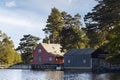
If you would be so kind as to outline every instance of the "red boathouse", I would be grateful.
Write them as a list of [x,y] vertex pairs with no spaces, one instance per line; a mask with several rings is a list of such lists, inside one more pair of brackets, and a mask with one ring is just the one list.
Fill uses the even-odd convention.
[[64,60],[63,57],[64,53],[62,53],[60,49],[61,49],[61,48],[60,44],[52,44],[48,43],[50,44],[46,43],[40,43],[36,48],[34,52],[33,53],[33,61],[31,62],[32,66],[36,67],[37,65],[37,68],[41,66],[42,65],[55,65],[64,64]]

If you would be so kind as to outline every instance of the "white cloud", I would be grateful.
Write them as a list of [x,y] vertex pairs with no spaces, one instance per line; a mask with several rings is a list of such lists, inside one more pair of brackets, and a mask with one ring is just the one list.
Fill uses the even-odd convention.
[[73,0],[68,0],[69,3],[72,3]]
[[11,37],[11,38],[14,42],[15,43],[15,47],[17,47],[19,42],[19,39],[22,38],[23,35],[27,34],[31,34],[39,37],[43,39],[44,35],[45,36],[43,31],[42,30],[45,26],[46,25],[46,21],[45,21],[46,19],[42,17],[44,16],[40,15],[37,15],[39,14],[33,13],[28,11],[28,12],[23,10],[19,11],[14,11],[0,8],[0,30],[1,30],[7,34],[7,35]]
[[[4,3],[6,4],[3,3],[4,7],[0,5],[0,30],[1,30],[9,35],[14,40],[15,44],[18,44],[19,40],[22,36],[22,35],[27,34],[32,34],[41,38],[41,37],[43,38],[45,34],[43,34],[45,33],[41,30],[45,27],[48,16],[49,15],[50,15],[51,8],[55,7],[59,9],[61,11],[65,11],[72,15],[79,13],[83,15],[94,6],[95,3],[93,1],[95,0],[6,0],[4,1],[8,1]],[[16,7],[12,9],[11,8],[11,7]],[[10,8],[5,8],[8,7]]]
[[5,16],[0,16],[0,23],[12,25],[17,26],[21,26],[32,27],[32,24],[30,23],[31,22],[23,19],[16,18]]
[[28,12],[23,12],[25,11],[21,12],[23,11],[19,12],[14,12],[16,11],[12,12],[14,11],[5,10],[1,9],[0,12],[1,13],[0,18],[0,24],[8,25],[13,26],[17,26],[17,28],[20,27],[21,28],[25,28],[25,27],[29,29],[38,28],[39,26],[40,29],[44,28],[46,23],[44,21],[42,18],[43,17],[36,14],[31,12],[32,13]]
[[6,3],[5,1],[5,6],[8,7],[16,7],[16,5],[15,1],[7,1]]

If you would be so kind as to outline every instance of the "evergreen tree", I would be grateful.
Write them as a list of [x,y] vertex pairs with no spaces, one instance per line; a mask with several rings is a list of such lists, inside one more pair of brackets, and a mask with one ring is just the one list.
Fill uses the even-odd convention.
[[91,46],[91,47],[95,47],[97,45],[98,47],[102,45],[106,46],[105,47],[105,50],[110,53],[110,56],[106,59],[109,61],[114,64],[115,63],[120,64],[119,60],[120,48],[120,38],[119,34],[120,35],[119,31],[120,25],[120,0],[95,0],[98,1],[98,5],[96,5],[92,11],[93,12],[91,12],[86,15],[85,14],[85,18],[86,26],[87,34],[90,40],[89,42]]
[[119,16],[120,10],[120,0],[95,0],[98,1],[98,5],[97,5],[93,8],[92,12],[89,12],[86,16],[85,14],[85,19],[87,34],[90,40],[89,45],[90,43],[91,47],[96,47],[94,46],[98,45],[98,47],[105,44],[109,42],[110,38],[111,31],[115,26],[115,25],[120,23],[120,14]]
[[65,12],[59,12],[58,9],[54,8],[53,8],[51,13],[47,21],[47,24],[45,29],[43,30],[47,33],[49,33],[49,37],[47,37],[42,41],[44,42],[48,42],[49,39],[50,41],[51,42],[56,43],[60,43],[62,47],[62,49],[61,47],[62,51],[67,50],[65,51],[75,48],[82,48],[86,47],[87,41],[88,43],[88,37],[87,39],[86,34],[81,28],[82,25],[80,21],[81,16],[78,14],[74,15],[73,17],[69,14],[68,14]]
[[37,45],[37,41],[40,39],[37,37],[29,34],[27,35],[23,35],[23,38],[20,39],[20,42],[18,48],[15,50],[19,50],[21,54],[23,63],[27,64],[30,63],[31,59],[32,61],[33,55],[32,56],[33,52]]
[[85,48],[89,46],[87,46],[88,40],[88,39],[85,35],[84,31],[83,31],[76,27],[70,27],[68,28],[63,28],[62,32],[61,33],[62,36],[60,44],[61,44],[62,48],[61,49],[62,51],[66,51],[76,48],[77,49],[81,48]]
[[61,33],[62,39],[61,37],[61,42],[60,43],[62,47],[62,51],[67,51],[74,48],[84,48],[88,46],[86,45],[88,41],[88,37],[87,39],[85,32],[81,29],[82,24],[81,26],[80,17],[80,16],[81,15],[77,14],[73,17],[69,14],[65,13],[67,12],[62,12],[62,16],[64,23],[63,29],[62,29]]
[[62,19],[62,15],[61,14],[57,8],[53,8],[50,15],[49,16],[47,20],[47,24],[45,29],[44,27],[43,31],[45,31],[45,33],[49,34],[49,38],[51,42],[55,43],[59,43],[60,41],[60,37],[61,39],[60,33],[62,29],[64,23]]

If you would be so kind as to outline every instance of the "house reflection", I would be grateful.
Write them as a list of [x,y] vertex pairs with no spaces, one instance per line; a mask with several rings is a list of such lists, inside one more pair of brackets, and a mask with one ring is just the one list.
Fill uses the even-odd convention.
[[46,76],[46,80],[65,80],[63,78],[64,72],[62,71],[47,71],[45,72]]

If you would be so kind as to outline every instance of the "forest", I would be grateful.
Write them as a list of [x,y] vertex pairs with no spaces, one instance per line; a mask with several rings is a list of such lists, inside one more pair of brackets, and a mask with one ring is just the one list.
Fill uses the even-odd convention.
[[[96,49],[101,48],[105,49],[103,50],[109,53],[109,57],[106,58],[107,61],[113,64],[120,64],[120,20],[120,0],[94,0],[98,2],[98,4],[94,7],[93,8],[91,12],[86,13],[86,14],[84,17],[85,26],[84,27],[80,21],[81,17],[82,16],[78,13],[77,12],[74,16],[64,11],[59,11],[59,9],[55,8],[55,7],[51,9],[51,12],[49,16],[48,14],[47,24],[43,30],[48,36],[45,36],[45,38],[43,40],[44,43],[47,43],[49,39],[51,43],[57,43],[61,45],[62,46],[61,51],[66,52],[74,48],[91,48]],[[36,36],[30,34],[24,35],[23,36],[20,40],[19,46],[15,50],[12,40],[4,33],[0,32],[0,63],[3,64],[14,64],[22,62],[23,63],[27,64],[31,62],[33,56],[32,53],[37,45],[40,38]]]

